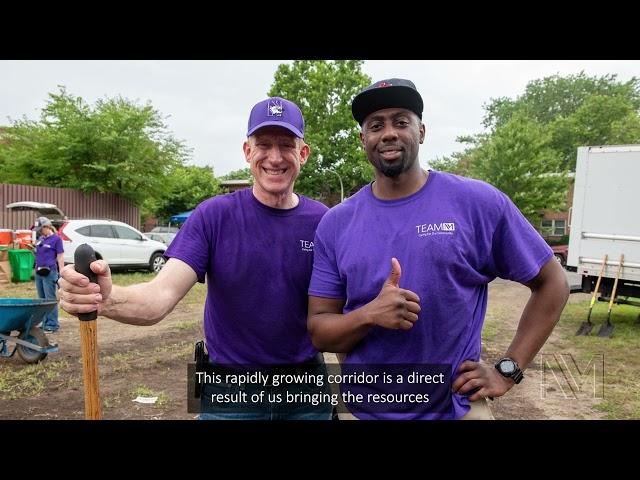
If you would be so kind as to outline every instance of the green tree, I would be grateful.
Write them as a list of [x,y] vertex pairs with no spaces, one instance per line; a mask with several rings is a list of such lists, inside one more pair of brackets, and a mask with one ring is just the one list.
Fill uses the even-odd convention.
[[619,96],[611,97],[596,95],[587,98],[579,108],[571,115],[567,117],[559,117],[548,125],[552,135],[551,146],[563,156],[564,162],[570,170],[575,170],[576,150],[578,146],[587,145],[612,145],[619,144],[640,143],[640,117],[628,99]]
[[488,182],[508,195],[532,224],[538,226],[541,210],[563,207],[568,184],[567,171],[562,169],[562,156],[550,146],[551,136],[549,129],[521,113],[517,113],[491,135],[478,138],[476,147],[469,152],[471,156],[470,167],[471,176]]
[[513,100],[505,97],[491,100],[485,107],[486,112],[483,123],[492,132],[497,131],[516,114],[522,115],[550,128],[551,136],[550,146],[562,155],[562,167],[575,171],[576,151],[579,146],[592,145],[638,143],[637,128],[640,110],[640,80],[634,77],[626,82],[619,82],[615,74],[598,77],[587,76],[582,72],[576,75],[570,75],[563,77],[556,75],[532,81],[527,84],[524,94]]
[[576,151],[579,146],[590,145],[640,143],[640,80],[633,78],[626,82],[619,82],[616,75],[590,77],[582,73],[563,77],[557,75],[528,82],[524,93],[514,99],[503,97],[491,100],[485,107],[484,126],[488,129],[480,134],[459,138],[458,141],[469,145],[464,151],[430,162],[434,167],[488,181],[508,194],[533,224],[537,225],[536,217],[542,210],[562,207],[568,185],[567,172],[575,170]]
[[6,182],[74,188],[87,192],[112,192],[140,206],[146,198],[158,196],[164,188],[166,175],[187,159],[190,153],[183,143],[173,138],[158,111],[149,103],[141,105],[121,97],[101,99],[92,107],[81,98],[68,93],[64,87],[60,87],[59,93],[51,93],[38,121],[32,121],[25,118],[15,121],[0,133],[0,161],[6,169]]
[[340,176],[344,185],[345,194],[355,191],[373,179],[373,170],[360,147],[359,127],[351,115],[351,101],[359,91],[371,83],[371,79],[361,71],[363,61],[332,61],[305,60],[295,61],[292,65],[284,64],[279,65],[274,77],[274,81],[268,93],[269,96],[280,96],[296,103],[302,110],[305,120],[305,141],[310,145],[311,155],[296,183],[296,191],[317,198],[326,199],[329,194],[340,191],[339,177],[329,171],[332,170]]
[[583,71],[578,74],[565,76],[556,75],[530,81],[526,86],[525,93],[514,99],[503,97],[491,100],[485,107],[486,112],[483,122],[484,126],[491,129],[495,129],[508,121],[515,112],[522,113],[542,124],[548,124],[560,118],[567,118],[577,111],[590,96],[623,97],[634,111],[640,111],[640,80],[634,77],[628,81],[622,83],[617,80],[617,75],[611,74],[598,77],[587,76]]
[[438,158],[429,161],[429,166],[436,170],[443,171],[463,176],[471,176],[471,167],[474,155],[474,151],[477,146],[486,141],[490,137],[486,134],[478,134],[469,136],[457,136],[456,142],[468,145],[471,145],[461,152],[455,152],[450,156],[445,156]]
[[219,177],[219,180],[225,180],[248,179],[252,178],[251,172],[249,167],[245,168],[232,171],[225,175]]
[[167,176],[165,180],[165,186],[162,192],[158,197],[149,199],[144,203],[146,213],[152,213],[163,223],[172,215],[195,208],[201,202],[219,193],[219,181],[214,176],[212,167],[186,166],[181,165],[174,168]]

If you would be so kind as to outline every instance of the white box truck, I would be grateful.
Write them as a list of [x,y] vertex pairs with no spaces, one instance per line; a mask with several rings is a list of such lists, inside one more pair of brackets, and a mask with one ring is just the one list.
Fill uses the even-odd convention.
[[[607,260],[603,270],[600,290],[602,299],[608,300],[612,292],[615,278],[619,271],[619,279],[615,294],[618,303],[640,304],[624,297],[640,297],[640,145],[621,145],[617,146],[595,146],[578,148],[573,203],[570,214],[570,233],[567,268],[582,275],[582,292],[593,293],[606,256]],[[625,257],[619,270],[621,255]]]

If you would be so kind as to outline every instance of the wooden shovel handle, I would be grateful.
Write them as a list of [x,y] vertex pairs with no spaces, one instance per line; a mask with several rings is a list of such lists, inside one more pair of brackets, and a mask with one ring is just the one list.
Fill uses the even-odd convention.
[[[84,396],[85,398],[85,419],[94,420],[101,419],[101,409],[99,391],[98,362],[97,337],[97,311],[91,312],[79,315],[80,323],[81,350],[83,365]],[[88,277],[91,282],[97,283],[97,276],[90,268],[90,264],[98,258],[92,247],[87,244],[81,244],[76,250],[74,255],[75,267],[76,271]]]
[[611,311],[614,300],[616,294],[618,282],[623,265],[624,259],[624,254],[622,254],[620,258],[618,269],[616,274],[610,300],[608,309]]
[[83,375],[84,387],[85,409],[85,419],[90,420],[98,420],[102,419],[99,391],[98,362],[97,337],[97,320],[80,321],[81,350],[83,362]]
[[603,260],[603,261],[597,280],[592,296],[590,304],[590,308],[593,308],[594,305],[596,300],[596,297],[598,293],[601,281],[606,265],[608,259],[608,255],[606,253]]

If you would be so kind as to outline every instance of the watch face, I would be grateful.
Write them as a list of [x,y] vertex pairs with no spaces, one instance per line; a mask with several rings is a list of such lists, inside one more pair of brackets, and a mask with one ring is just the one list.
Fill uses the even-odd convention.
[[509,360],[505,360],[500,363],[500,370],[505,373],[508,374],[513,373],[515,370],[515,366],[513,362]]

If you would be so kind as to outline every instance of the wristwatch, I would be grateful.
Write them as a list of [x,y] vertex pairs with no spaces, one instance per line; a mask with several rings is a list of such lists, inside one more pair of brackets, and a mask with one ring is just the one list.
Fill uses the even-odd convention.
[[524,377],[523,373],[516,361],[508,357],[504,357],[496,362],[495,367],[501,375],[507,378],[510,378],[514,380],[515,384],[519,384]]

